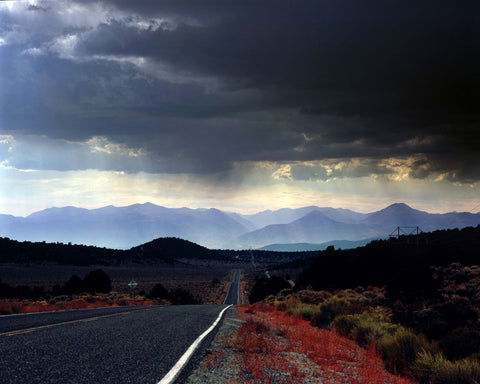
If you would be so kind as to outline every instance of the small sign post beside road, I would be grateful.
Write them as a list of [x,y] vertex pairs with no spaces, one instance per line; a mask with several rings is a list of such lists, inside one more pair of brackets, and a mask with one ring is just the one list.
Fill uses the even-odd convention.
[[135,287],[139,284],[137,283],[132,279],[128,285],[132,290],[132,297],[134,303],[135,301],[135,297],[134,295]]

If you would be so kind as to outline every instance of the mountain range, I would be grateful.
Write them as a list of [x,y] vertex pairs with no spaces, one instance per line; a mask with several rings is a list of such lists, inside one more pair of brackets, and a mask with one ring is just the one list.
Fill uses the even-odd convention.
[[21,240],[71,243],[93,245],[118,249],[127,249],[160,237],[176,237],[191,241],[209,248],[238,249],[258,248],[271,246],[278,250],[300,250],[316,248],[323,250],[325,243],[343,244],[345,248],[358,246],[358,242],[367,239],[386,238],[399,226],[417,226],[424,231],[480,225],[480,213],[454,212],[443,214],[433,214],[414,209],[403,203],[393,204],[379,211],[365,214],[345,209],[312,206],[295,209],[286,208],[274,211],[265,211],[250,215],[245,215],[213,209],[168,208],[149,203],[120,207],[109,206],[91,210],[74,207],[51,208],[36,212],[26,217],[16,217],[9,215],[0,215],[0,236]]

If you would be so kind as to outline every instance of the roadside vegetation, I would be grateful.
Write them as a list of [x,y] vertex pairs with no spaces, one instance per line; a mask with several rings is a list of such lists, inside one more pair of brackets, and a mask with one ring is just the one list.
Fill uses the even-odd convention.
[[446,331],[445,335],[439,338],[428,337],[417,329],[394,322],[394,311],[382,305],[385,301],[382,290],[372,288],[364,291],[359,288],[356,292],[351,290],[338,291],[331,295],[327,292],[303,291],[296,293],[283,292],[275,297],[269,297],[266,302],[293,317],[300,318],[321,329],[331,330],[340,336],[347,337],[366,349],[373,348],[383,360],[385,368],[391,373],[416,380],[421,383],[477,383],[480,379],[480,366],[479,357],[480,347],[478,330],[464,327]]
[[[358,384],[362,383],[377,384],[409,384],[413,382],[402,377],[392,375],[384,367],[378,351],[373,347],[364,349],[348,338],[342,336],[334,331],[315,327],[309,322],[297,316],[291,316],[286,311],[272,305],[259,303],[251,305],[247,304],[238,307],[238,316],[243,320],[242,325],[225,338],[222,344],[226,347],[209,355],[203,364],[203,368],[220,376],[235,372],[235,378],[230,382],[245,383],[331,383]],[[235,367],[230,366],[235,361]]]
[[0,300],[0,315],[4,315],[25,313],[82,309],[115,306],[137,306],[159,304],[166,304],[163,302],[155,300],[150,300],[141,296],[135,297],[135,303],[133,303],[131,296],[124,294],[113,293],[109,294],[97,294],[93,295],[87,294],[83,294],[68,296],[62,296],[36,300],[30,300],[6,299]]
[[[42,286],[11,286],[0,281],[0,315],[61,310],[79,309],[115,306],[188,304],[199,304],[203,301],[198,295],[194,296],[189,290],[178,287],[168,290],[159,282],[147,293],[141,290],[136,293],[134,302],[131,294],[112,291],[110,279],[103,270],[99,269],[90,272],[82,278],[74,275],[62,285],[55,285],[51,290],[47,290]],[[225,289],[217,278],[211,281],[211,289],[216,292],[216,297],[220,297]]]
[[[413,237],[386,242],[376,242],[360,250],[346,251],[330,249],[320,253],[316,260],[298,276],[295,289],[283,289],[278,277],[269,286],[265,279],[259,279],[251,292],[265,292],[262,302],[272,306],[285,314],[308,322],[316,328],[333,332],[339,336],[348,338],[367,351],[374,350],[381,358],[384,366],[390,373],[425,384],[448,383],[480,383],[480,267],[473,263],[480,237],[480,227],[461,230],[439,231],[430,235],[429,244],[417,244],[417,239]],[[365,285],[352,285],[361,280]],[[337,265],[336,269],[331,269],[333,264]],[[439,251],[435,258],[434,251]]]

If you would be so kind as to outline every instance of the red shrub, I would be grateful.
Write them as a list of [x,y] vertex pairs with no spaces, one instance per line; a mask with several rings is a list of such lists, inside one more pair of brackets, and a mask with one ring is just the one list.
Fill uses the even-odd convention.
[[244,383],[255,382],[277,382],[282,377],[287,377],[289,382],[297,382],[307,374],[321,378],[323,383],[336,383],[340,382],[352,384],[369,383],[409,384],[411,381],[392,375],[385,371],[381,358],[373,345],[365,349],[358,347],[356,343],[331,331],[315,328],[308,322],[297,317],[292,317],[274,307],[257,304],[253,306],[240,306],[240,316],[246,320],[237,332],[233,345],[236,350],[242,354],[242,379]]

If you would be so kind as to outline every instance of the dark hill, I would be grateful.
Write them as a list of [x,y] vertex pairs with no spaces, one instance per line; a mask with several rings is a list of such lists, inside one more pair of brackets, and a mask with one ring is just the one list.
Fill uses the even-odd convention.
[[0,263],[38,264],[49,263],[68,265],[112,265],[130,262],[142,263],[155,261],[171,263],[178,259],[221,259],[222,255],[217,252],[188,241],[176,238],[160,238],[128,250],[119,250],[82,245],[57,243],[18,241],[7,238],[0,238]]
[[176,259],[184,258],[191,259],[223,259],[222,255],[215,251],[186,240],[175,238],[159,238],[139,246],[135,247],[130,250],[136,259],[144,260],[149,259],[159,259],[171,262]]
[[64,265],[92,265],[96,264],[103,265],[117,264],[126,261],[129,256],[128,251],[117,250],[83,245],[77,245],[58,243],[36,242],[25,241],[21,242],[7,238],[0,238],[0,263],[38,264],[49,263]]
[[[480,264],[478,253],[480,246],[480,226],[460,229],[434,231],[430,233],[423,233],[418,236],[403,236],[398,239],[382,240],[373,241],[364,247],[348,250],[335,250],[331,247],[319,253],[318,257],[299,276],[299,285],[304,286],[311,286],[315,289],[322,289],[331,290],[347,288],[354,288],[358,286],[384,286],[412,271],[428,269],[432,266],[443,266],[456,262],[466,265],[476,265]],[[415,282],[406,280],[404,284],[411,284]]]

